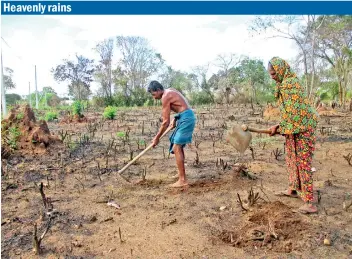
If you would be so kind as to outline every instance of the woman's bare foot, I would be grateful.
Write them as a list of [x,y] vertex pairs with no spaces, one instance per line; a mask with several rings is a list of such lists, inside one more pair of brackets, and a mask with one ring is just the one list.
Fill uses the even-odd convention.
[[282,196],[295,198],[299,198],[299,196],[296,191],[291,190],[288,190],[284,191],[280,191],[274,194],[277,196]]
[[317,207],[312,204],[307,203],[305,204],[298,209],[299,211],[300,212],[304,214],[308,214],[317,213],[318,210]]
[[188,182],[186,181],[184,181],[178,180],[176,183],[168,185],[170,186],[168,187],[177,188],[184,187],[188,186]]

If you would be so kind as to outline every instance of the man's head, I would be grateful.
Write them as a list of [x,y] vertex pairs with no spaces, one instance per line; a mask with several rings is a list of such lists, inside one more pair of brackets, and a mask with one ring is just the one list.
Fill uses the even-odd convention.
[[155,81],[151,81],[148,87],[148,92],[151,93],[154,99],[161,99],[164,92],[164,88],[159,82],[154,80]]

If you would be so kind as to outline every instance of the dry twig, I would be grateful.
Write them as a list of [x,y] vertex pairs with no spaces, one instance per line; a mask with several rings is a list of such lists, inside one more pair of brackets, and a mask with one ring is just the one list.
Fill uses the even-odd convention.
[[238,200],[240,204],[242,210],[245,211],[249,211],[245,208],[244,208],[240,195],[237,193]]
[[42,241],[49,230],[51,226],[52,220],[52,219],[50,216],[46,227],[46,228],[41,236],[38,239],[37,232],[37,225],[38,224],[34,223],[33,242],[33,250],[37,256],[38,255],[41,253],[41,248],[40,246]]

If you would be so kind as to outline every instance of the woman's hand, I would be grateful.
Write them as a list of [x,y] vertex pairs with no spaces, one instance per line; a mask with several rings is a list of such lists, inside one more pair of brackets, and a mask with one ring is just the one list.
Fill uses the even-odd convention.
[[268,135],[273,136],[280,133],[278,131],[279,125],[275,125],[271,127],[268,129],[272,132]]

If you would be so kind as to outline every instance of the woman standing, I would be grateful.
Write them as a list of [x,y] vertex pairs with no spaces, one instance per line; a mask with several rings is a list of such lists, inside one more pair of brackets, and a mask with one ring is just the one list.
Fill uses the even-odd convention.
[[317,125],[318,115],[314,108],[312,107],[306,94],[296,75],[291,69],[288,63],[284,60],[278,57],[274,57],[269,62],[268,71],[272,79],[276,81],[275,96],[279,104],[281,120],[279,124],[270,128],[272,136],[276,134],[281,134],[285,136],[286,140],[286,159],[287,169],[289,173],[289,187],[287,191],[281,192],[277,195],[283,195],[291,197],[301,197],[305,204],[298,209],[303,213],[316,213],[317,209],[313,204],[313,179],[311,167],[312,160],[315,147],[316,137],[315,133]]

